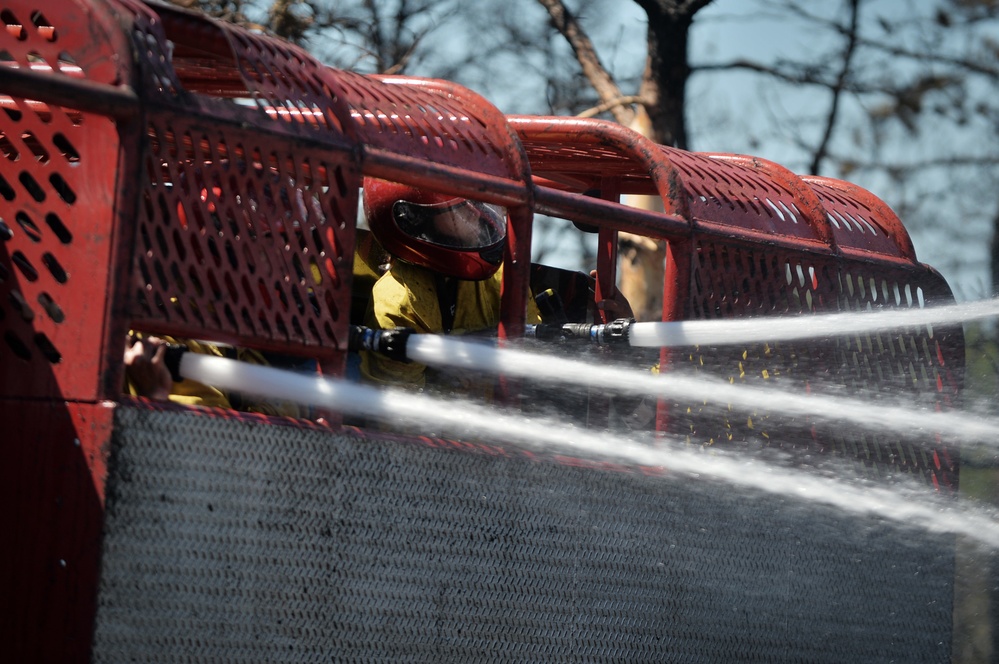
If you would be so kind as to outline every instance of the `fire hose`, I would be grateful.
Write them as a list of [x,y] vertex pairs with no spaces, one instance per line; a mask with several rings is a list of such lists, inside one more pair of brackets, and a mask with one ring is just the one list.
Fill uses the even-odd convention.
[[[567,323],[559,324],[535,324],[526,326],[524,337],[541,341],[558,342],[568,342],[577,341],[594,343],[600,345],[629,346],[629,332],[636,319],[620,319],[604,324]],[[352,352],[366,351],[379,353],[397,361],[409,361],[407,350],[409,340],[414,330],[404,327],[379,330],[353,324],[350,331],[348,350]]]
[[[600,345],[628,346],[628,333],[635,319],[620,319],[606,324],[593,324],[575,323],[526,325],[524,337],[551,342],[588,342]],[[349,332],[348,347],[349,352],[370,351],[401,362],[410,362],[409,351],[409,340],[416,332],[411,328],[374,329],[358,325],[352,325]],[[164,362],[174,381],[179,382],[192,376],[185,374],[181,367],[182,361],[188,350],[184,344],[170,343],[166,345]]]
[[[527,325],[524,337],[542,341],[571,342],[578,341],[613,347],[687,347],[778,342],[829,336],[841,336],[925,327],[940,325],[946,327],[999,316],[999,297],[975,302],[902,308],[885,307],[866,311],[851,311],[783,316],[754,316],[743,318],[637,322],[631,318],[622,318],[603,324],[567,323]],[[405,359],[411,330],[400,328],[393,330],[371,330],[360,328],[351,332],[353,348],[383,353],[395,359]]]
[[[954,325],[999,315],[999,298],[978,302],[921,308],[895,309],[888,308],[873,311],[775,317],[753,317],[740,319],[655,322],[637,322],[632,318],[622,318],[603,324],[569,323],[545,323],[525,326],[525,338],[551,342],[582,342],[613,347],[686,347],[780,341],[817,337],[829,334],[844,335],[931,325]],[[409,339],[417,333],[411,328],[376,329],[353,325],[349,331],[348,350],[352,352],[365,351],[375,352],[400,361],[410,361]],[[177,380],[178,353],[184,349],[167,349],[168,365]],[[421,337],[438,335],[415,335]]]

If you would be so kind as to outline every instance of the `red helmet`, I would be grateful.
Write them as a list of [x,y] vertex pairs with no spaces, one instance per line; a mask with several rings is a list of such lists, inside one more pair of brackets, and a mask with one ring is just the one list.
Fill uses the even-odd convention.
[[412,187],[367,177],[364,181],[364,208],[369,227],[377,240],[388,253],[401,260],[422,266],[445,275],[467,280],[482,280],[494,275],[502,261],[506,229],[506,210],[501,207],[431,192],[424,192]]

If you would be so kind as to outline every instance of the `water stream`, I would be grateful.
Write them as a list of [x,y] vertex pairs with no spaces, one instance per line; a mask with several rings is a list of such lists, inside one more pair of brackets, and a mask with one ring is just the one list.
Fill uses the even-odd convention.
[[[768,405],[785,417],[809,418],[811,422],[848,423],[872,432],[922,436],[930,441],[937,432],[966,449],[999,453],[999,442],[993,434],[999,430],[999,419],[985,414],[956,411],[933,411],[913,405],[911,396],[902,402],[883,395],[842,396],[846,387],[823,385],[821,391],[806,392],[803,384],[786,387],[776,380],[772,386],[731,383],[723,378],[672,371],[665,375],[601,364],[598,370],[591,363],[557,356],[540,345],[535,352],[436,335],[412,335],[407,344],[407,357],[422,364],[521,377],[532,382],[570,386],[597,386],[610,395],[630,395],[714,404],[752,411]],[[642,346],[655,337],[666,345],[693,338],[710,345],[740,344],[755,341],[775,342],[844,333],[856,335],[920,326],[953,324],[999,315],[999,299],[936,308],[781,318],[779,324],[773,319],[694,321],[679,323],[644,323]],[[697,328],[675,327],[697,323]]]
[[[712,447],[710,452],[659,436],[589,430],[559,419],[531,416],[457,399],[442,399],[399,389],[381,389],[345,381],[300,374],[187,352],[180,363],[183,376],[220,387],[268,398],[285,399],[396,424],[427,434],[444,430],[477,439],[511,442],[530,450],[570,455],[640,467],[662,469],[664,481],[677,477],[694,477],[835,507],[847,513],[871,515],[934,532],[957,534],[991,548],[999,548],[999,520],[994,510],[935,494],[925,485],[901,480],[889,487],[854,478],[822,476],[804,469],[772,464],[758,456],[730,454]],[[896,406],[881,407],[866,401],[829,396],[807,395],[724,383],[716,379],[673,374],[658,376],[555,357],[444,337],[414,335],[410,340],[410,357],[421,363],[452,366],[493,373],[500,372],[553,383],[591,385],[595,378],[608,392],[733,402],[747,408],[768,402],[779,403],[780,413],[850,421],[866,427],[900,429],[934,438],[932,432],[944,430],[968,444],[983,444],[998,422],[989,418],[975,419],[961,413],[937,413]],[[769,322],[770,340],[787,327]],[[824,335],[832,331],[827,326],[818,325]],[[853,334],[867,328],[852,327]]]
[[632,346],[677,347],[702,345],[746,344],[760,342],[786,341],[824,336],[866,334],[899,328],[928,327],[932,330],[932,325],[954,325],[999,316],[999,298],[931,307],[889,308],[827,314],[785,316],[778,319],[771,317],[756,317],[736,319],[679,321],[673,322],[640,322],[631,327],[629,341]]

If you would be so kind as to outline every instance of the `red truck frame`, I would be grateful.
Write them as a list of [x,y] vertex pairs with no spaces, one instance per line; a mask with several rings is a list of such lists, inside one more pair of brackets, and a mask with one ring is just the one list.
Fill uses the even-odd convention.
[[[505,116],[481,96],[450,82],[415,78],[367,76],[325,67],[295,46],[173,7],[136,0],[13,0],[0,13],[0,388],[3,433],[4,576],[6,648],[34,660],[84,660],[90,655],[115,410],[135,401],[123,396],[122,341],[131,328],[317,358],[324,374],[345,375],[359,188],[367,175],[503,205],[509,210],[500,338],[521,336],[530,281],[533,215],[546,214],[589,227],[598,234],[597,299],[616,291],[618,232],[628,232],[666,242],[663,321],[850,311],[951,302],[951,291],[937,271],[917,261],[909,236],[892,210],[871,193],[838,179],[797,175],[767,160],[739,155],[695,153],[664,147],[611,122],[561,117]],[[959,403],[963,368],[962,331],[912,329],[893,334],[746,348],[725,356],[722,373],[740,380],[775,372],[807,382],[815,372],[840,371],[847,385],[899,384],[940,409]],[[919,475],[938,487],[956,487],[958,458],[941,444],[929,452],[913,452],[896,441],[871,437],[862,446],[809,432],[803,444],[855,456],[874,469],[890,467]],[[718,419],[679,431],[698,444],[738,437],[741,424]],[[699,366],[705,349],[661,352],[662,369]],[[631,193],[660,197],[663,211],[642,210],[620,202]],[[683,404],[660,404],[659,428],[669,430]],[[779,403],[763,405],[778,427]],[[328,428],[342,426],[337,413],[329,414]]]

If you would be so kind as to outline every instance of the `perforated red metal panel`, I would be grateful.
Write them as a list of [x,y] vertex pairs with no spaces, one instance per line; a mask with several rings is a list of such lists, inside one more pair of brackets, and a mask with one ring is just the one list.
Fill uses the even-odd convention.
[[[694,153],[650,144],[647,139],[599,121],[517,117],[511,120],[524,142],[547,212],[571,219],[582,209],[600,229],[619,228],[667,239],[663,320],[738,318],[916,307],[954,300],[946,284],[934,270],[917,262],[908,236],[896,215],[876,196],[849,183],[812,176],[802,178],[773,162],[741,155]],[[928,327],[846,337],[818,330],[814,341],[662,351],[662,370],[689,369],[708,372],[737,384],[786,386],[791,389],[837,392],[844,387],[872,401],[894,396],[933,409],[953,408],[960,394],[963,369],[963,340],[960,330]],[[747,444],[832,453],[855,460],[872,473],[913,473],[938,486],[956,486],[957,460],[939,438],[917,441],[857,431],[823,431],[782,416],[780,403],[761,403],[756,412],[735,414],[725,404],[665,403],[657,425],[698,444]],[[579,202],[580,195],[614,193],[615,186],[625,193],[660,194],[666,213],[625,214],[613,203]],[[559,195],[547,192],[553,187],[571,193]]]
[[[526,163],[519,145],[506,125],[505,118],[493,105],[470,91],[445,81],[397,77],[370,77],[344,71],[331,72],[331,86],[350,106],[356,132],[362,140],[366,153],[373,154],[384,151],[407,156],[415,161],[467,169],[472,173],[496,176],[510,181],[520,187],[520,202],[526,202],[528,197]],[[438,182],[444,186],[462,186],[460,181],[450,183]],[[487,196],[494,192],[481,192]]]
[[[104,331],[105,297],[110,277],[112,248],[109,232],[112,224],[119,137],[115,122],[98,114],[9,96],[1,98],[0,129],[0,290],[0,362],[5,366],[0,379],[0,396],[60,395],[68,399],[96,399],[101,362],[100,338]],[[42,85],[56,87],[82,80],[118,83],[124,74],[114,48],[123,41],[110,30],[114,25],[94,19],[89,33],[75,29],[78,23],[87,24],[91,17],[80,3],[57,0],[42,8],[23,2],[0,12],[5,28],[0,33],[0,59],[5,71],[34,72]]]
[[[99,404],[79,404],[73,400],[93,400],[100,396],[108,285],[112,281],[114,209],[120,134],[115,121],[104,114],[114,103],[95,103],[103,90],[125,115],[135,110],[115,86],[126,81],[128,44],[110,16],[83,3],[55,0],[46,3],[10,2],[0,12],[0,165],[0,414],[5,426],[0,442],[4,457],[0,496],[4,505],[1,529],[8,544],[1,552],[4,657],[13,661],[84,661],[89,653],[97,575],[110,408]],[[25,89],[41,91],[44,95],[27,97]],[[83,110],[90,103],[101,110]]]
[[[344,147],[353,143],[340,136],[351,131],[348,111],[326,84],[327,68],[299,48],[281,41],[166,4],[146,5],[138,0],[117,0],[131,28],[136,50],[142,55],[139,63],[142,80],[137,89],[157,105],[178,105],[188,112],[196,109],[217,121],[246,122],[267,133],[296,134],[306,139]],[[260,115],[261,110],[269,118],[283,120],[280,124],[267,124]],[[238,104],[218,104],[223,100],[238,100]]]
[[136,10],[136,39],[149,44],[144,91],[150,104],[145,130],[147,139],[141,161],[140,197],[129,316],[135,328],[320,357],[333,372],[340,370],[344,356],[359,175],[354,147],[341,132],[347,113],[325,85],[328,70],[292,46],[181,11],[159,8],[159,23],[141,7]]
[[358,179],[344,154],[310,146],[281,144],[255,132],[225,126],[205,127],[204,123],[166,113],[149,115],[149,150],[145,156],[138,223],[137,273],[133,275],[133,326],[185,336],[206,337],[272,349],[305,351],[328,359],[341,351],[347,315]]
[[896,256],[913,263],[916,259],[912,242],[900,219],[885,203],[864,189],[840,180],[815,176],[808,176],[801,178],[819,197],[826,212],[837,245],[845,254],[864,256],[872,254],[882,258]]
[[664,155],[681,174],[691,216],[700,228],[708,225],[718,233],[732,232],[745,236],[756,235],[763,241],[774,236],[792,237],[804,248],[813,242],[828,250],[832,238],[822,206],[814,192],[792,173],[774,163],[755,158],[732,158],[727,155],[701,154],[663,147]]

